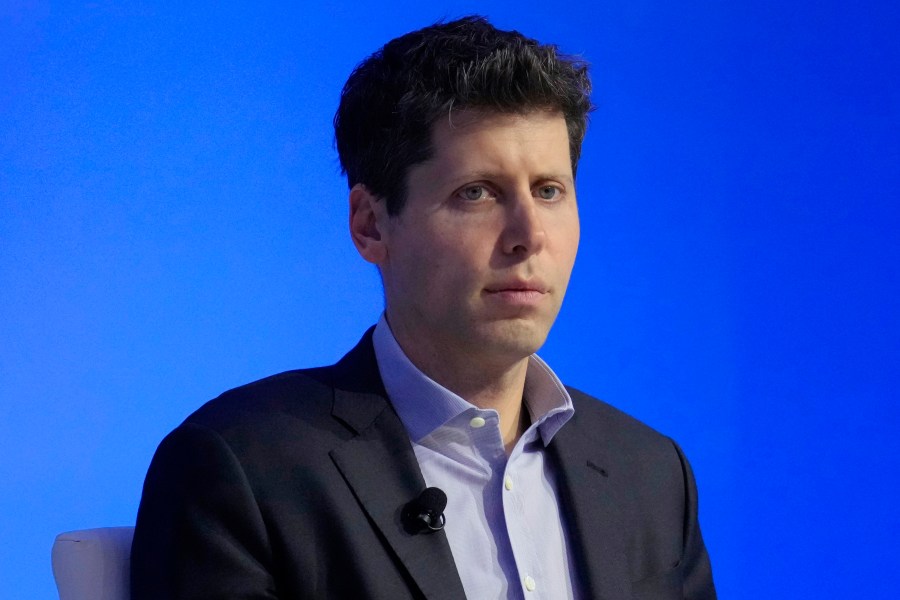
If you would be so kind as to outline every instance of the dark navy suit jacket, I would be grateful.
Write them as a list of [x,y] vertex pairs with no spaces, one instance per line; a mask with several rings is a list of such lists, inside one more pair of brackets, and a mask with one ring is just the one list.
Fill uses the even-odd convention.
[[[131,578],[132,598],[308,598],[459,599],[465,597],[445,533],[411,535],[403,528],[400,509],[426,487],[406,432],[386,396],[375,359],[370,332],[335,366],[287,372],[230,391],[200,408],[161,442],[146,477],[132,549]],[[576,414],[555,437],[547,450],[558,471],[559,493],[580,587],[588,598],[611,600],[715,599],[711,570],[697,520],[697,496],[692,472],[676,443],[612,407],[571,388]]]

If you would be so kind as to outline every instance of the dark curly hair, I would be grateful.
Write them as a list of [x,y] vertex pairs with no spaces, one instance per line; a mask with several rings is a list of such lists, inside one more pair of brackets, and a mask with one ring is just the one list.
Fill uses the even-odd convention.
[[586,128],[587,115],[593,108],[590,99],[591,86],[586,62],[560,54],[555,45],[542,44],[515,31],[501,31],[479,16],[469,16],[454,21],[436,24],[391,40],[357,66],[345,84],[334,120],[335,140],[342,170],[350,187],[361,182],[375,195],[386,200],[389,215],[399,215],[406,199],[406,176],[410,167],[428,160],[432,154],[431,135],[433,122],[453,109],[478,108],[511,113],[524,113],[534,110],[557,110],[564,116],[567,124],[573,173],[576,169]]

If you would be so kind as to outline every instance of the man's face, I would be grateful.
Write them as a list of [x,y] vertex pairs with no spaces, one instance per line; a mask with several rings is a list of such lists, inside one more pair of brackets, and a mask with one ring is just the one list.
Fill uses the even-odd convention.
[[433,126],[433,158],[409,169],[406,202],[400,215],[378,219],[384,255],[379,263],[385,287],[388,322],[407,354],[414,358],[418,351],[493,361],[521,360],[542,346],[561,306],[576,255],[579,237],[579,223],[566,123],[560,113],[537,111],[521,115],[467,110],[453,113]]

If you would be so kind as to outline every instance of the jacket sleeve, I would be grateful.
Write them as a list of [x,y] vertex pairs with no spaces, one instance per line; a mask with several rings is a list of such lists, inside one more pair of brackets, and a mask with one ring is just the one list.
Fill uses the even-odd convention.
[[682,574],[683,596],[685,600],[716,600],[716,593],[713,581],[710,560],[701,534],[698,516],[698,497],[696,485],[692,470],[681,448],[673,441],[676,451],[681,462],[685,485],[685,510],[683,538],[684,542],[684,550],[678,567]]
[[133,600],[166,599],[215,599],[220,598],[271,599],[277,597],[271,570],[271,553],[263,520],[247,478],[238,460],[226,443],[215,431],[190,423],[182,425],[167,436],[156,451],[145,481],[137,519],[131,555],[131,592]]

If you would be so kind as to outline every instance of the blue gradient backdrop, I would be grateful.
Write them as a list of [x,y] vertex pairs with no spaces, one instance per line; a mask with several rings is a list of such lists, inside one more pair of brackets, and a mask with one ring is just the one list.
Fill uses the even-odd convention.
[[238,3],[60,2],[0,1],[0,445],[0,596],[15,598],[54,598],[48,553],[56,532],[133,522],[145,470],[159,439],[193,409],[225,389],[282,370],[331,362],[340,357],[380,312],[381,298],[376,272],[357,257],[345,231],[345,184],[339,176],[330,123],[341,84],[357,61],[391,37],[447,16],[476,12],[582,55],[594,65],[596,105],[578,179],[584,238],[567,303],[543,354],[567,382],[594,393],[680,440],[695,465],[701,492],[701,516],[722,598],[896,598],[900,584],[897,562],[900,409],[898,401],[898,197],[900,193],[900,19],[894,2],[546,2]]

